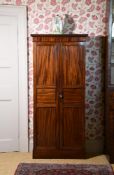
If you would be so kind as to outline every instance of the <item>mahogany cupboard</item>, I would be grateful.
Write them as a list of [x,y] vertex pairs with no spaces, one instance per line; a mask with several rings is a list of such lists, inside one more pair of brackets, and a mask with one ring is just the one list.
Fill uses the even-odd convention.
[[33,154],[33,158],[85,158],[85,42],[87,38],[87,35],[74,35],[41,35],[33,34],[33,54],[34,76],[34,125]]

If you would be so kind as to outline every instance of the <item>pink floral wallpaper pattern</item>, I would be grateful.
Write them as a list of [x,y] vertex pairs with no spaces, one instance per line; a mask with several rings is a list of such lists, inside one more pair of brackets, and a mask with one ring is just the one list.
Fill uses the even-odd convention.
[[104,96],[104,74],[103,51],[102,38],[100,37],[93,37],[95,38],[91,38],[89,42],[87,43],[86,52],[86,137],[88,140],[91,139],[103,139],[104,123],[104,102],[103,104]]
[[33,70],[32,47],[32,39],[30,35],[34,33],[34,34],[39,33],[37,34],[46,33],[52,33],[52,22],[55,15],[59,14],[64,21],[65,14],[68,14],[70,18],[69,19],[64,32],[69,34],[72,30],[74,34],[75,33],[87,33],[91,38],[87,44],[86,67],[86,136],[88,140],[95,139],[102,139],[103,135],[103,96],[102,92],[103,86],[103,72],[101,54],[101,42],[100,38],[95,38],[98,36],[105,36],[107,33],[107,18],[106,14],[107,10],[107,0],[0,0],[0,4],[4,4],[4,5],[8,4],[15,5],[27,5],[28,37],[28,62],[29,68],[28,72],[29,86],[29,136],[31,140],[33,137]]

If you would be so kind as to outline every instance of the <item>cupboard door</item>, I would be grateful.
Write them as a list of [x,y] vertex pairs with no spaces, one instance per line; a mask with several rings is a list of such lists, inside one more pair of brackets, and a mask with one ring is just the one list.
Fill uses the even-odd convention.
[[34,158],[42,157],[42,159],[44,155],[45,159],[47,155],[48,159],[54,151],[55,152],[58,146],[59,135],[58,130],[58,109],[57,92],[58,84],[57,77],[58,71],[57,54],[57,46],[53,43],[43,42],[43,44],[39,43],[38,42],[35,46],[34,57],[34,76],[35,74],[34,81],[34,102],[35,100],[34,107],[34,136],[34,153],[33,151]]
[[84,157],[85,147],[84,142],[85,144],[85,134],[84,130],[85,126],[84,115],[84,106],[85,100],[84,102],[85,87],[84,89],[85,83],[85,78],[84,80],[85,74],[85,69],[84,64],[85,66],[84,54],[85,50],[82,44],[73,42],[74,43],[63,43],[62,46],[61,73],[62,71],[61,84],[61,89],[60,91],[62,98],[60,98],[61,120],[61,126],[60,135],[61,135],[60,139],[61,149],[62,149],[68,153],[69,151],[69,156],[72,157],[76,155],[77,155],[78,158]]

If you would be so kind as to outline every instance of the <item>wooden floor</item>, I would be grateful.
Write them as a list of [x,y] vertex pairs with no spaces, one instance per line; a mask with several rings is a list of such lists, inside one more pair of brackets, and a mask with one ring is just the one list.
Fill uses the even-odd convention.
[[90,164],[109,164],[107,157],[105,155],[97,156],[92,158],[86,159],[82,160],[84,159],[32,159],[32,154],[30,153],[24,153],[14,152],[12,153],[0,153],[0,175],[14,175],[14,173],[18,164],[21,162],[26,162],[30,163],[28,162],[43,163],[71,163],[75,164],[73,163],[79,164],[83,163]]

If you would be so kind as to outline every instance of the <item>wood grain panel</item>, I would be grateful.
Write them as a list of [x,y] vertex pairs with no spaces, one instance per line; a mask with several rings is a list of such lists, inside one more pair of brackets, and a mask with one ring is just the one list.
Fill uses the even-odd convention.
[[107,99],[108,101],[110,110],[114,110],[114,93],[111,89],[110,91]]
[[81,129],[84,128],[84,118],[82,117],[83,113],[83,109],[81,108],[70,108],[66,107],[68,108],[64,108],[63,115],[63,122],[61,130],[62,136],[61,136],[62,138],[61,139],[62,143],[61,144],[62,148],[66,149],[70,148],[71,149],[76,149],[80,147],[80,146],[84,144],[85,140],[84,129],[83,132],[81,132]]
[[110,110],[110,114],[109,112],[110,118],[110,128],[111,138],[109,139],[112,139],[114,144],[114,139],[113,141],[114,135],[114,110]]
[[79,104],[83,102],[84,95],[84,91],[81,89],[64,89],[64,95],[63,102],[64,100],[64,105],[67,104]]
[[51,108],[51,106],[55,107],[56,105],[56,89],[37,89],[37,107],[42,107],[40,106],[44,107],[45,104],[45,108],[47,104],[48,108],[50,106]]
[[67,42],[65,46],[65,43],[62,48],[63,56],[63,87],[66,88],[80,87],[84,87],[84,82],[85,84],[84,80],[85,81],[84,76],[85,66],[84,68],[85,60],[82,58],[84,58],[83,53],[84,55],[84,47],[79,45],[75,43],[73,46],[71,42],[71,45],[68,45]]
[[114,110],[114,100],[110,100],[112,101],[109,101],[109,106],[110,110]]
[[56,86],[56,82],[57,78],[56,79],[57,73],[57,60],[56,49],[57,49],[55,45],[50,44],[46,43],[48,44],[41,45],[37,45],[37,65],[36,69],[37,85],[39,87],[47,87],[52,86],[50,87]]
[[109,94],[109,100],[114,100],[114,92],[112,91],[110,91]]
[[56,109],[54,108],[38,108],[37,110],[37,114],[35,123],[36,129],[36,138],[37,136],[36,143],[37,147],[42,148],[40,147],[44,148],[45,147],[46,149],[50,147],[51,148],[53,148],[57,146],[57,120]]

